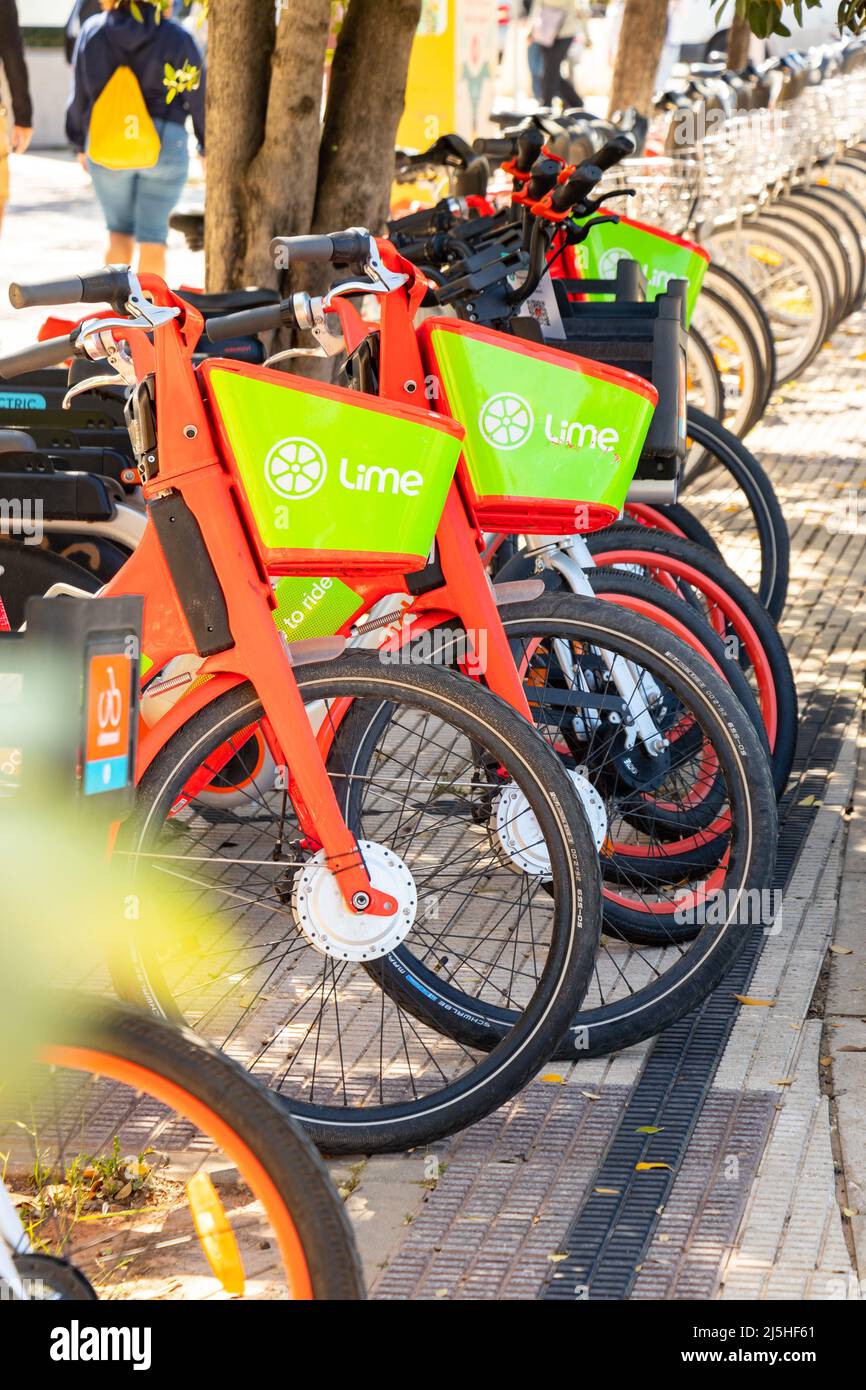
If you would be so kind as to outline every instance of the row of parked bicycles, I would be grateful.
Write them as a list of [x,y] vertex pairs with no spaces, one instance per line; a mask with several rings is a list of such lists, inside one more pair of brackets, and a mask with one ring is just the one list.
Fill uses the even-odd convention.
[[[400,184],[447,179],[445,197],[395,218],[382,238],[361,228],[272,242],[277,267],[332,266],[332,286],[321,296],[256,289],[211,296],[118,267],[10,289],[14,306],[103,305],[76,325],[49,318],[41,342],[0,358],[3,492],[44,528],[41,547],[10,535],[0,551],[0,599],[13,642],[36,596],[85,608],[97,633],[117,605],[144,596],[140,646],[111,684],[128,702],[127,764],[136,792],[111,846],[137,910],[111,938],[108,964],[123,1006],[67,1007],[44,1050],[50,1099],[27,1124],[14,1108],[0,1138],[10,1154],[0,1220],[7,1279],[37,1273],[58,1296],[139,1292],[170,1275],[184,1292],[358,1296],[361,1286],[344,1219],[308,1141],[331,1155],[384,1152],[430,1145],[503,1105],[546,1065],[608,1054],[650,1038],[693,1009],[720,983],[752,931],[766,929],[780,799],[793,766],[797,695],[778,629],[788,582],[788,533],[771,481],[743,440],[777,385],[805,367],[830,329],[863,301],[866,147],[858,141],[864,46],[853,43],[742,74],[696,73],[687,92],[664,96],[655,122],[604,122],[581,111],[531,117],[472,147],[451,135],[421,154],[397,151]],[[125,1135],[142,1113],[112,1099],[84,1109],[76,1084],[57,1096],[64,1064],[88,1085],[136,1088],[170,1109]],[[191,1123],[231,1156],[231,1165],[202,1160],[183,1198],[171,1183]],[[179,1244],[184,1274],[155,1253],[181,1212],[196,1227]],[[87,756],[78,768],[84,798],[115,787],[116,764],[90,778]],[[65,1117],[63,1162],[42,1150],[49,1115]],[[310,352],[338,368],[326,382],[290,370]],[[112,1225],[80,1238],[97,1209]],[[276,1236],[258,1240],[262,1202]]]

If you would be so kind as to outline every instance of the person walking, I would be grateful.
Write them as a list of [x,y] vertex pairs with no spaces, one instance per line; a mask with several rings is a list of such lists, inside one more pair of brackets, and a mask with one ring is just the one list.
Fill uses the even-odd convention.
[[139,271],[165,275],[165,255],[169,216],[181,196],[188,173],[189,156],[186,118],[191,116],[200,151],[204,156],[204,61],[194,37],[177,22],[164,17],[160,0],[101,0],[102,12],[83,23],[73,52],[73,87],[66,113],[66,135],[84,167],[88,169],[109,231],[107,262],[131,264],[137,242]]
[[532,42],[540,47],[542,60],[541,101],[543,106],[551,106],[555,97],[559,97],[565,107],[580,107],[583,103],[574,86],[562,73],[562,66],[575,37],[582,34],[588,46],[589,38],[587,20],[589,12],[587,0],[533,0],[530,16]]
[[15,0],[0,0],[0,66],[5,72],[11,95],[13,121],[11,141],[7,129],[7,112],[0,103],[0,227],[9,193],[9,151],[23,154],[29,146],[32,135],[32,110],[27,69]]

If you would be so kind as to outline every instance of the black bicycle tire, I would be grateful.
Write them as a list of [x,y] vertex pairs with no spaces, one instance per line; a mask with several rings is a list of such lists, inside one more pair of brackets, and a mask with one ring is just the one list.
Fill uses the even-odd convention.
[[[784,611],[790,572],[790,538],[782,510],[771,481],[759,461],[746,445],[717,421],[690,405],[688,412],[688,433],[705,451],[712,451],[719,462],[731,474],[746,497],[758,532],[761,554],[761,573],[758,594],[773,619],[777,622]],[[687,478],[681,486],[679,504],[689,506]]]
[[288,1210],[304,1251],[315,1299],[350,1300],[365,1298],[361,1267],[349,1221],[320,1156],[301,1128],[292,1122],[272,1095],[237,1063],[189,1031],[102,996],[62,994],[44,1012],[43,1044],[87,1048],[140,1066],[173,1083],[204,1104],[243,1140],[270,1178]]

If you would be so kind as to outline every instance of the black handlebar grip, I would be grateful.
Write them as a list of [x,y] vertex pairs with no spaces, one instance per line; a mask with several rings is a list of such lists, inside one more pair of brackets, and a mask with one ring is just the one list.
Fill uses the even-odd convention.
[[205,333],[209,340],[215,343],[238,337],[255,336],[261,332],[280,328],[286,320],[285,315],[286,308],[291,306],[291,301],[283,301],[282,303],[262,306],[207,319],[205,323]]
[[77,330],[71,334],[37,343],[0,358],[0,379],[9,380],[26,373],[60,364],[72,353],[77,335]]
[[275,237],[270,244],[271,254],[279,268],[286,269],[290,263],[346,263],[366,260],[371,234],[364,229],[359,228],[328,235],[323,234],[292,237]]
[[515,160],[516,167],[522,172],[529,172],[540,155],[545,139],[544,133],[533,123],[517,135],[517,152]]
[[528,196],[535,200],[542,198],[554,188],[563,167],[557,160],[546,158],[536,159],[532,167],[532,175],[526,186],[525,191]]
[[593,158],[593,164],[604,172],[610,169],[624,159],[632,157],[636,150],[636,141],[631,135],[623,132],[607,143]]
[[9,289],[9,300],[15,309],[81,302],[83,289],[81,277],[74,276],[63,280],[33,284],[11,283]]
[[603,171],[596,165],[582,164],[567,182],[555,188],[551,198],[551,206],[555,212],[564,212],[585,200],[601,179]]
[[508,159],[514,156],[516,147],[516,142],[514,138],[491,137],[479,137],[474,139],[472,147],[475,154],[482,155],[501,160]]
[[95,271],[57,281],[26,284],[12,283],[9,290],[10,301],[15,308],[42,307],[71,303],[106,303],[125,302],[129,296],[129,268],[122,266],[104,266]]

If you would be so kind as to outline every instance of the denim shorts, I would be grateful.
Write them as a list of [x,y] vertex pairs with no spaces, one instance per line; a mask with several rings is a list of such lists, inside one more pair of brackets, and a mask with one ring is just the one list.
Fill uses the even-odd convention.
[[179,200],[187,178],[189,162],[188,138],[185,126],[173,121],[156,121],[155,126],[162,142],[159,157],[153,168],[138,170],[111,170],[88,160],[88,170],[109,231],[134,237],[138,243],[164,244],[167,240],[169,216]]

